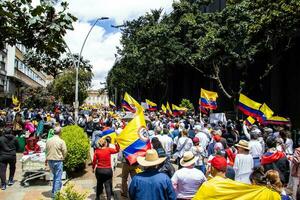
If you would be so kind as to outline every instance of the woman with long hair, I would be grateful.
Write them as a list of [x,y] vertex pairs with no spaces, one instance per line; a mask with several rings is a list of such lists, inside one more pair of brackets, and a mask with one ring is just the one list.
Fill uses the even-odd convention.
[[107,141],[105,139],[101,138],[98,141],[98,148],[95,150],[93,162],[93,172],[95,172],[96,180],[97,178],[96,196],[96,200],[99,200],[101,195],[103,191],[103,185],[105,186],[106,196],[107,199],[110,200],[112,195],[112,181],[113,173],[111,163],[111,154],[113,154],[118,153],[120,148],[118,144],[116,144],[116,149],[108,147]]

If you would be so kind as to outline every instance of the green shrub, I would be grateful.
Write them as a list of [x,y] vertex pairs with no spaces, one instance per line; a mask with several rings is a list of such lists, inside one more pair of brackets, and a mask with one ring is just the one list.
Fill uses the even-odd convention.
[[182,99],[181,104],[180,102],[180,107],[185,107],[186,108],[190,111],[194,111],[194,107],[192,103],[191,104],[190,100],[186,99]]
[[75,184],[73,183],[68,183],[63,189],[63,190],[55,194],[55,200],[83,200],[87,199],[88,193],[86,192],[81,193],[75,189]]
[[67,126],[62,129],[62,133],[61,138],[65,141],[67,148],[68,153],[64,163],[65,168],[67,172],[72,172],[84,166],[88,157],[90,148],[89,140],[86,134],[83,129],[78,126],[74,125],[70,126]]

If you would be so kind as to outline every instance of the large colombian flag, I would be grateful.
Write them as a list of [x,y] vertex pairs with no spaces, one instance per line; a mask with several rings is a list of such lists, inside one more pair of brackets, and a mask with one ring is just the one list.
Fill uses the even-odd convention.
[[216,100],[218,97],[218,93],[211,91],[206,90],[202,88],[201,89],[200,96],[200,100],[199,102],[201,107],[213,110],[217,109],[217,104]]
[[251,116],[255,118],[260,118],[261,116],[261,112],[259,110],[261,106],[261,104],[252,100],[246,96],[242,94],[240,94],[238,108],[246,115]]
[[143,108],[138,104],[134,106],[136,106],[137,110],[135,117],[127,124],[123,130],[117,137],[117,141],[123,151],[124,154],[130,164],[134,164],[135,163],[138,156],[145,156],[146,151],[151,148],[150,141],[139,134],[140,129],[146,127],[145,116],[144,118]]

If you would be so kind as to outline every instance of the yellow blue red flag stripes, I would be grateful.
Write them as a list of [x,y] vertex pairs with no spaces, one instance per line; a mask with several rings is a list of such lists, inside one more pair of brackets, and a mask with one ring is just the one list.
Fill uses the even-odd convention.
[[147,150],[151,148],[150,142],[148,138],[147,138],[143,135],[141,130],[146,127],[145,117],[144,116],[143,111],[140,105],[136,105],[137,109],[137,112],[134,118],[127,124],[123,130],[117,137],[117,141],[125,156],[131,165],[135,163],[138,156],[144,156]]
[[115,130],[113,129],[108,129],[104,131],[103,131],[101,135],[99,136],[105,138],[109,136],[111,139],[111,143],[114,144],[115,144],[116,136],[117,136]]
[[128,111],[135,113],[136,112],[135,105],[140,104],[137,101],[126,92],[124,96],[124,98],[121,103],[123,108]]
[[166,106],[167,114],[172,116],[172,111],[170,106],[168,102],[167,102]]
[[199,102],[202,107],[207,108],[213,110],[217,109],[217,103],[216,101],[218,97],[218,93],[211,91],[206,90],[202,88],[201,87],[200,98],[200,102]]
[[254,124],[255,123],[255,119],[250,116],[248,116],[248,118],[243,122],[248,126],[250,126]]
[[113,108],[116,108],[116,105],[113,103],[115,102],[109,101],[109,105]]
[[290,124],[290,121],[286,118],[278,116],[272,116],[272,117],[265,121],[264,124],[267,125],[271,124],[278,125],[285,125]]
[[264,103],[260,108],[259,110],[260,110],[259,116],[258,119],[259,122],[262,123],[273,116],[274,112],[267,106],[268,105]]
[[146,98],[146,103],[148,106],[148,110],[151,111],[156,111],[157,109],[157,104],[147,99]]
[[252,100],[246,96],[242,94],[240,94],[238,108],[246,115],[251,116],[256,118],[260,118],[261,116],[261,112],[259,110],[261,106],[261,104]]
[[183,107],[180,107],[174,104],[172,104],[173,115],[175,116],[179,116],[183,114],[187,111],[187,109]]
[[161,108],[164,113],[167,113],[167,110],[164,104],[163,105],[162,103]]

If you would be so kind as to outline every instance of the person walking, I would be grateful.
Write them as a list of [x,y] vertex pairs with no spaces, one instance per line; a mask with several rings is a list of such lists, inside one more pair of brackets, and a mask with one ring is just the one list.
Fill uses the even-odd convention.
[[6,182],[6,171],[8,163],[9,165],[9,171],[10,171],[9,175],[8,186],[10,186],[14,184],[14,180],[13,180],[16,168],[16,152],[19,147],[18,142],[16,138],[12,133],[12,132],[11,128],[6,128],[4,129],[4,133],[0,138],[0,168],[1,188],[3,190],[5,190],[7,185]]
[[140,157],[142,156],[137,157],[137,161],[145,170],[141,173],[136,174],[133,178],[129,188],[129,195],[131,200],[141,200],[139,199],[148,200],[176,200],[176,194],[172,186],[170,178],[164,173],[158,172],[158,166],[167,159],[164,157],[159,158],[157,151],[152,149],[146,151],[145,157]]
[[240,140],[238,144],[234,145],[236,146],[238,150],[238,154],[236,156],[233,167],[235,171],[235,181],[237,181],[250,184],[251,183],[249,178],[252,172],[253,166],[254,164],[252,156],[249,153],[249,149],[248,142],[245,140]]
[[202,183],[206,181],[206,177],[205,176],[201,170],[195,168],[195,163],[199,158],[194,155],[191,151],[189,151],[184,153],[183,157],[180,161],[180,163],[183,168],[182,168],[175,172],[175,173],[171,179],[172,183],[177,195],[177,200],[187,200],[193,198],[195,194],[199,188],[202,184]]
[[61,132],[61,128],[59,127],[55,127],[54,132],[55,135],[46,142],[46,161],[47,161],[51,171],[53,175],[53,181],[52,190],[51,195],[52,193],[52,198],[54,198],[56,193],[59,192],[62,186],[63,163],[63,161],[66,157],[67,153],[67,148],[65,143],[60,137]]
[[115,149],[108,147],[107,141],[105,139],[101,138],[98,141],[98,147],[95,151],[93,161],[93,172],[95,172],[96,180],[97,178],[96,196],[96,200],[100,200],[100,196],[103,192],[103,185],[105,186],[106,196],[107,200],[110,200],[112,195],[112,179],[113,173],[111,165],[111,154],[113,154],[118,153],[120,148],[118,144],[116,144],[116,148]]

